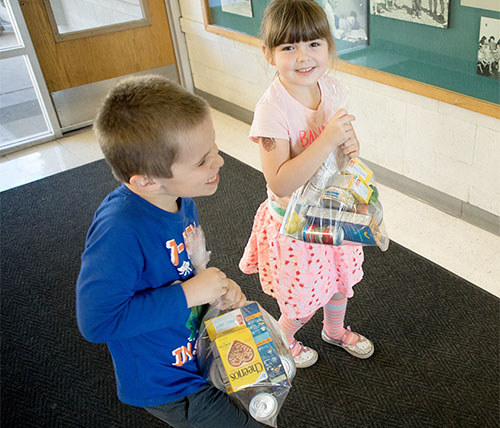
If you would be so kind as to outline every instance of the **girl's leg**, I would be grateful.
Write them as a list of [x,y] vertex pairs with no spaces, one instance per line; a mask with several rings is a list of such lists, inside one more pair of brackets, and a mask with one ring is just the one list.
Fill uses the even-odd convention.
[[358,333],[353,332],[349,328],[344,328],[344,321],[347,303],[347,297],[341,293],[336,293],[328,303],[324,307],[324,326],[322,334],[322,339],[327,342],[341,347],[355,357],[364,359],[370,357],[374,351],[373,343]]
[[293,357],[298,353],[297,345],[301,342],[299,342],[294,337],[298,330],[310,320],[315,313],[303,318],[288,318],[282,314],[278,322],[279,322],[287,338]]
[[285,334],[288,341],[293,358],[297,367],[302,368],[308,367],[316,363],[318,356],[317,352],[310,348],[306,347],[294,337],[298,330],[310,320],[315,313],[303,318],[289,318],[282,314],[278,322],[281,326]]
[[346,335],[344,342],[348,344],[353,344],[357,342],[358,336],[344,328],[344,322],[347,304],[347,297],[341,293],[336,293],[328,303],[324,307],[324,321],[323,323],[325,332],[330,338],[339,339]]

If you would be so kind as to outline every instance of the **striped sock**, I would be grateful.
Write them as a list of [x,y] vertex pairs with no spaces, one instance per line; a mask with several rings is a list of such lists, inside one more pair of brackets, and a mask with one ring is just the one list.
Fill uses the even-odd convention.
[[347,303],[347,297],[337,292],[333,297],[324,307],[324,319],[323,324],[326,334],[331,338],[339,340],[345,335],[346,335],[344,343],[349,344],[355,344],[359,337],[355,334],[344,328],[344,321]]
[[288,318],[282,314],[278,322],[281,326],[284,332],[289,344],[291,352],[293,357],[295,357],[302,351],[302,345],[293,337],[296,333],[315,313],[303,318]]

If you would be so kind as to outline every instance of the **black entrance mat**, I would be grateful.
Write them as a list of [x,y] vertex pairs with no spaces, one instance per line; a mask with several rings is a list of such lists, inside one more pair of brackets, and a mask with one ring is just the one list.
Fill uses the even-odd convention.
[[[403,427],[424,426],[499,427],[499,299],[399,245],[393,242],[384,254],[376,248],[366,248],[363,281],[355,287],[355,295],[348,305],[347,323],[374,341],[377,350],[371,359],[364,361],[355,359],[340,349],[322,342],[320,338],[322,316],[318,313],[298,334],[298,339],[319,351],[320,359],[314,367],[299,370],[290,393],[278,418],[279,427],[294,428],[319,427]],[[24,186],[1,193],[1,421],[3,427],[165,427],[142,409],[122,405],[116,397],[112,364],[105,345],[88,344],[80,335],[75,322],[74,291],[85,235],[95,210],[107,193],[117,186],[104,161],[98,161]],[[266,197],[263,177],[258,171],[225,155],[226,164],[221,173],[221,184],[215,196],[197,199],[201,223],[204,227],[212,254],[211,265],[219,267],[240,284],[249,298],[258,301],[274,316],[279,317],[277,304],[262,292],[256,275],[246,276],[239,272],[237,265],[248,237],[256,208]]]

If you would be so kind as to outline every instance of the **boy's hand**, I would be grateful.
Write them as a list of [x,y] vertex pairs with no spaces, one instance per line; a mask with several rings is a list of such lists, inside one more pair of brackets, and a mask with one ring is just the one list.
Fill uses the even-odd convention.
[[230,279],[228,279],[230,285],[226,293],[216,300],[216,301],[209,303],[213,306],[221,310],[230,309],[234,309],[242,307],[247,301],[246,297],[241,290],[237,283]]
[[181,284],[187,301],[188,308],[215,301],[218,298],[226,293],[230,287],[232,281],[226,277],[225,273],[214,267],[206,268],[200,273]]

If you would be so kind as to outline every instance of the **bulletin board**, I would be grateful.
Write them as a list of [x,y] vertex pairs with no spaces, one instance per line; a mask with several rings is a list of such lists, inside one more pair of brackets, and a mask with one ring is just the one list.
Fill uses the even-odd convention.
[[[481,17],[500,19],[500,13],[495,11],[462,6],[459,0],[450,0],[449,7],[448,28],[440,28],[374,15],[368,13],[368,45],[354,50],[341,41],[337,42],[338,59],[334,68],[342,71],[494,117],[500,118],[500,80],[476,74],[478,47]],[[206,30],[242,42],[260,46],[258,37],[264,10],[268,0],[251,0],[253,17],[242,16],[222,11],[221,0],[202,0]]]

